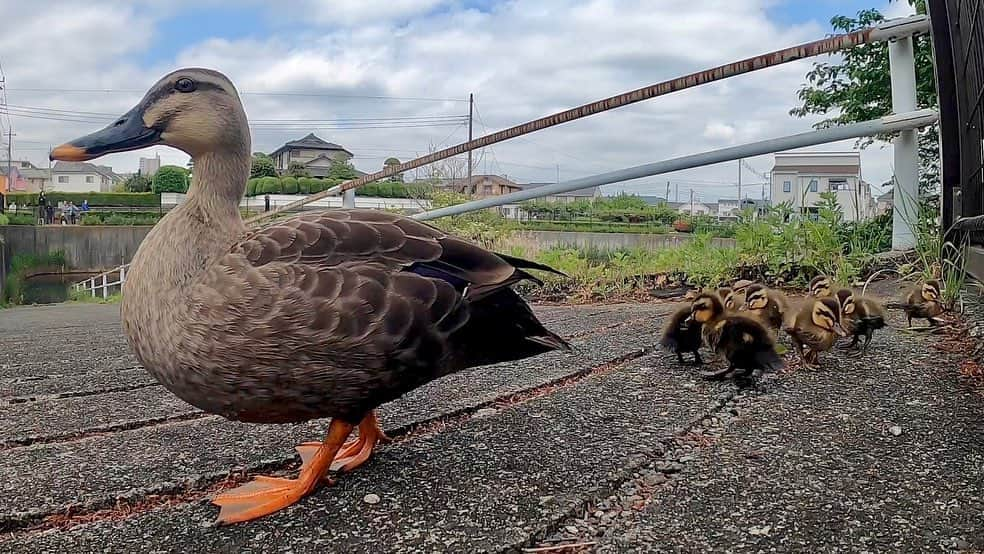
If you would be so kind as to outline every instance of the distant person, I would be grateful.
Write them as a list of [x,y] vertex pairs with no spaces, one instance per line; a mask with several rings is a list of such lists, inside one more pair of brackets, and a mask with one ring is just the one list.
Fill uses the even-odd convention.
[[88,200],[84,199],[82,203],[81,210],[83,212],[87,212],[89,211],[89,207]]
[[264,207],[265,205],[264,211],[270,211],[270,197],[268,193],[264,198]]
[[45,223],[49,225],[53,223],[55,215],[55,208],[51,205],[46,202],[44,210],[45,216]]
[[79,215],[80,211],[78,207],[73,203],[75,202],[70,202],[68,206],[69,221],[72,225],[76,225]]

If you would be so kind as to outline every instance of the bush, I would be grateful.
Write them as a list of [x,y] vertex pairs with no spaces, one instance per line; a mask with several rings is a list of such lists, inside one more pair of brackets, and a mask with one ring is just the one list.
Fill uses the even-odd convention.
[[301,177],[297,179],[298,183],[298,192],[301,194],[309,194],[312,192],[311,187],[313,179],[309,177]]
[[258,194],[278,194],[282,192],[282,185],[280,179],[275,177],[262,177],[257,188]]
[[94,213],[90,212],[83,215],[81,225],[155,225],[159,220],[161,216],[158,212],[100,212]]
[[16,254],[11,259],[11,268],[0,297],[0,303],[22,304],[25,299],[25,277],[35,269],[56,266],[66,266],[66,260],[63,252],[58,251],[43,255],[25,254]]
[[310,174],[303,164],[299,162],[290,162],[287,173],[290,176],[297,178],[306,177],[310,177]]
[[167,165],[160,168],[155,174],[152,181],[152,188],[153,192],[159,194],[164,192],[181,193],[186,193],[188,188],[188,174],[187,169],[171,165]]
[[298,182],[296,177],[287,176],[280,179],[284,195],[285,194],[298,194]]
[[19,213],[17,214],[11,214],[7,215],[8,220],[10,225],[32,225],[36,224],[35,216],[33,214]]
[[257,189],[260,179],[258,178],[250,178],[247,182],[247,188],[246,186],[245,196],[249,197],[257,195]]
[[[93,207],[113,206],[124,207],[157,207],[161,204],[159,194],[149,193],[129,193],[125,192],[103,193],[78,193],[53,191],[45,195],[49,204],[56,205],[60,202],[73,202],[78,206],[82,205],[83,200],[88,200],[89,205]],[[39,194],[35,193],[7,193],[6,198],[7,204],[15,203],[19,206],[37,206]]]
[[254,178],[261,177],[276,177],[277,175],[273,160],[267,155],[260,153],[254,153],[251,163],[250,177]]
[[152,183],[151,180],[144,176],[140,175],[134,175],[124,180],[122,184],[124,190],[129,192],[140,193],[150,192]]

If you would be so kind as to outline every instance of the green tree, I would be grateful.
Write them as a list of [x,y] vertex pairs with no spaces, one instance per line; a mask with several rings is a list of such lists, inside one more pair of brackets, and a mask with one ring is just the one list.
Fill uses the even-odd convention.
[[357,178],[358,174],[354,167],[350,162],[343,160],[336,160],[331,163],[327,177],[330,179],[351,180]]
[[[803,117],[815,114],[828,116],[813,127],[824,128],[879,118],[891,113],[891,85],[887,42],[860,45],[838,54],[841,60],[837,63],[817,62],[806,76],[808,83],[797,92],[802,105],[790,111],[791,115]],[[926,201],[935,204],[940,182],[939,131],[938,123],[919,130],[918,138],[920,162],[920,192]],[[932,45],[929,37],[922,36],[915,39],[914,47],[916,71],[918,108],[936,107],[937,101]],[[886,18],[876,9],[858,11],[856,17],[836,16],[830,21],[835,31],[850,32],[877,24]],[[891,135],[858,139],[858,143],[863,149],[878,140],[891,140]],[[906,0],[920,14],[926,14],[925,0]]]
[[310,173],[302,163],[298,162],[290,162],[287,173],[289,176],[297,178],[310,177]]
[[[398,159],[394,157],[390,157],[385,160],[383,165],[385,169],[391,166],[397,166],[401,163]],[[404,178],[402,173],[397,173],[390,177],[390,181],[391,180],[399,182],[403,182]]]
[[134,174],[123,181],[123,190],[127,192],[149,192],[151,189],[151,180],[139,174]]
[[152,188],[153,192],[159,194],[164,192],[187,193],[189,179],[187,170],[178,166],[171,165],[167,165],[161,167],[155,174],[152,181]]
[[262,153],[254,153],[251,162],[251,168],[250,177],[277,177],[276,169],[273,161],[270,157]]

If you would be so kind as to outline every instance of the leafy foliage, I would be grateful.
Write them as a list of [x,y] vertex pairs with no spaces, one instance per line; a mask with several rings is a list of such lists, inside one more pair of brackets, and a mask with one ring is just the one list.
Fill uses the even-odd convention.
[[139,193],[143,193],[150,192],[152,183],[151,180],[144,176],[138,174],[134,174],[126,179],[122,182],[123,190],[128,192]]
[[330,166],[327,177],[328,179],[343,180],[351,180],[358,177],[358,173],[350,162],[339,160],[334,160]]
[[288,167],[287,174],[292,177],[298,178],[303,177],[310,177],[310,173],[302,163],[298,162],[291,162]]
[[273,160],[268,155],[261,153],[254,153],[251,160],[250,178],[263,177],[276,177],[277,174]]
[[[82,193],[53,191],[45,194],[48,204],[56,204],[62,202],[72,202],[81,207],[83,200],[88,200],[89,205],[95,207],[109,206],[116,207],[158,207],[160,203],[160,195],[153,193]],[[19,206],[37,206],[39,198],[38,193],[9,193],[5,195],[8,204],[15,203]]]
[[290,176],[281,178],[281,185],[284,194],[298,194],[298,182],[296,177],[291,177]]
[[624,194],[613,197],[601,197],[590,200],[579,200],[572,202],[556,202],[540,200],[522,203],[522,208],[536,219],[569,220],[586,219],[617,223],[650,223],[656,225],[669,225],[679,216],[678,212],[665,205],[651,206],[638,196]]
[[57,251],[43,255],[27,254],[22,253],[14,255],[11,259],[11,267],[0,298],[0,303],[7,304],[24,304],[26,291],[25,282],[26,277],[36,269],[51,267],[63,267],[67,265],[66,259],[63,252]]
[[276,177],[262,177],[257,187],[257,194],[280,194],[283,190],[282,184],[280,179]]
[[91,212],[83,215],[81,222],[82,225],[155,225],[159,220],[161,216],[158,212]]
[[189,175],[187,169],[178,166],[170,165],[164,165],[155,174],[152,181],[152,189],[155,194],[168,192],[175,193],[186,193],[188,188],[189,180]]

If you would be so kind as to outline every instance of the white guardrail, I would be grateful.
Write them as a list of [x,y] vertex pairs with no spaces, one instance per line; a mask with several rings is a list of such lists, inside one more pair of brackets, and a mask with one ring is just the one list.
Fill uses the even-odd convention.
[[77,291],[87,291],[94,297],[101,295],[105,300],[110,294],[110,289],[118,286],[121,292],[126,278],[126,274],[129,264],[124,264],[115,268],[74,284],[73,289]]

